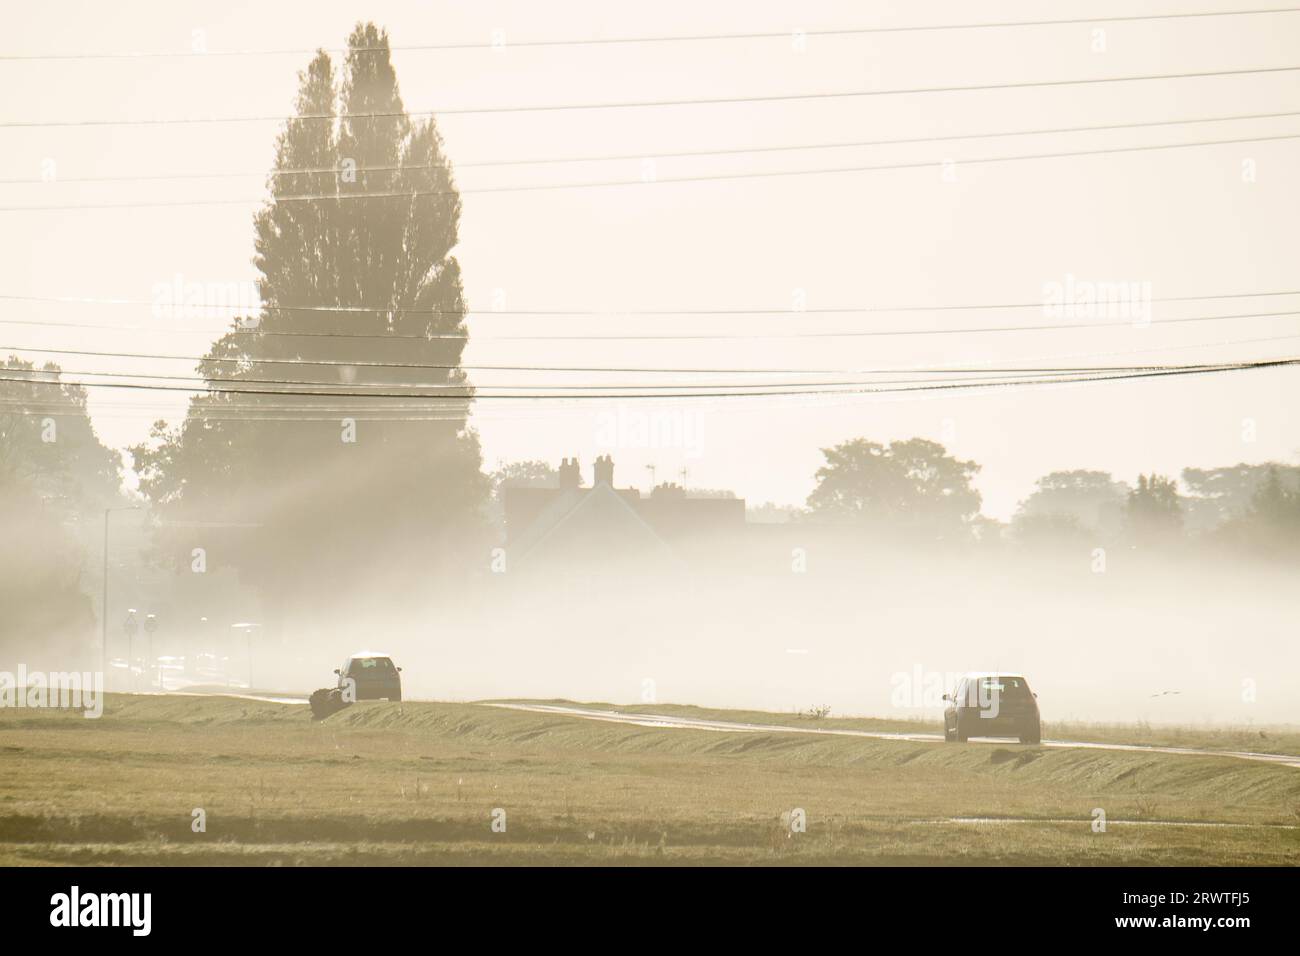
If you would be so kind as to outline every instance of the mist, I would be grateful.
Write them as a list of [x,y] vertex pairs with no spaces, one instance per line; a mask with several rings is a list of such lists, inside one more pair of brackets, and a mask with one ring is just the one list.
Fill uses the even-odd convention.
[[[1294,721],[1300,658],[1292,631],[1300,608],[1290,572],[1247,563],[1112,553],[1099,573],[1092,551],[1044,556],[965,554],[956,556],[880,550],[848,560],[830,548],[807,548],[805,571],[791,570],[797,532],[778,542],[711,547],[708,566],[657,569],[596,566],[492,572],[487,551],[480,556],[484,571],[455,593],[370,598],[364,573],[349,582],[330,614],[290,614],[275,633],[213,632],[169,620],[154,639],[153,654],[170,657],[209,651],[226,659],[227,690],[244,693],[251,676],[256,691],[300,694],[334,683],[333,669],[358,650],[388,653],[399,664],[407,698],[470,701],[505,697],[602,701],[652,711],[655,703],[798,712],[826,705],[836,714],[936,721],[958,674],[973,671],[1014,672],[1029,678],[1046,721],[1260,725]],[[3,669],[55,660],[97,664],[96,654],[52,655],[46,641],[28,640],[6,645]],[[114,655],[125,653],[124,639],[113,634]]]

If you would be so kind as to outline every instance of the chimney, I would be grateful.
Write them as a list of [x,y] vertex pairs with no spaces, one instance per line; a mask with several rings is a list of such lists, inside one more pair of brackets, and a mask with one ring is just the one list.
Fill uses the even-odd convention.
[[613,474],[614,464],[610,455],[605,455],[595,459],[593,468],[594,476],[594,485],[598,485],[603,482],[613,487]]
[[562,459],[559,471],[559,484],[562,491],[579,489],[580,483],[580,478],[578,461],[576,457],[571,459],[567,458]]

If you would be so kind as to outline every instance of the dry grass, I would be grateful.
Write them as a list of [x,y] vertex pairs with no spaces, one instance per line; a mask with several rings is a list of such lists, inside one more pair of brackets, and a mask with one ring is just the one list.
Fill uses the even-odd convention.
[[[315,725],[304,708],[221,698],[112,697],[98,722],[61,712],[0,711],[0,747],[6,772],[0,792],[0,863],[350,864],[375,863],[923,863],[1296,864],[1300,857],[1295,808],[1300,805],[1300,770],[1224,758],[1045,749],[1006,744],[968,746],[816,736],[656,729],[460,704],[362,704]],[[806,812],[807,832],[793,834],[781,818],[797,807]],[[1138,825],[1151,820],[1233,823],[1232,827]],[[194,808],[207,811],[207,833],[190,831]],[[1091,832],[1095,807],[1107,811],[1107,833]],[[1028,819],[1036,822],[956,823],[950,818]],[[505,833],[490,829],[495,809],[506,811]],[[723,712],[724,718],[751,721],[755,715]]]

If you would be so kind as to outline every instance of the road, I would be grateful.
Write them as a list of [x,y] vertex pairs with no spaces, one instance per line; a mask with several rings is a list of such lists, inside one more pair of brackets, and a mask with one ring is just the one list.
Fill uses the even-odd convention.
[[[691,729],[730,733],[789,733],[856,737],[885,740],[940,742],[944,739],[940,733],[907,733],[753,723],[686,717],[673,717],[648,713],[602,710],[566,705],[512,702],[482,702],[480,706],[559,715],[585,719],[668,729]],[[1194,748],[1060,740],[1042,740],[1042,747],[1066,749],[1085,749],[1194,756],[1226,757],[1275,764],[1300,769],[1300,756]],[[165,693],[198,696],[227,696],[274,703],[305,704],[305,697],[289,694],[233,693],[218,689],[169,692]],[[1002,738],[971,738],[972,743],[995,743],[1006,745],[1008,741]]]
[[[599,710],[572,706],[525,703],[490,703],[485,706],[532,712],[555,714],[594,720],[671,729],[691,729],[735,733],[791,733],[859,737],[886,740],[937,742],[944,740],[940,733],[896,733],[834,728],[797,727],[788,725],[747,723],[697,718],[673,717],[644,713]],[[1071,748],[1197,756],[1230,757],[1300,768],[1300,756],[1268,754],[1250,752],[1057,740],[1043,740],[1041,746],[1053,748]],[[1006,739],[972,738],[972,742],[1007,744]]]

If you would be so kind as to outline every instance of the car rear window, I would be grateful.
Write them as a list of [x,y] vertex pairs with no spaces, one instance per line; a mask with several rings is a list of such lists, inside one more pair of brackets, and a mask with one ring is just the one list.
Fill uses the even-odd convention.
[[350,670],[351,673],[357,673],[369,675],[392,672],[395,667],[389,658],[360,658],[353,660]]
[[981,696],[988,697],[997,694],[1011,698],[1028,696],[1029,692],[1028,686],[1024,679],[1019,677],[999,677],[997,678],[981,678],[979,684],[979,692]]

